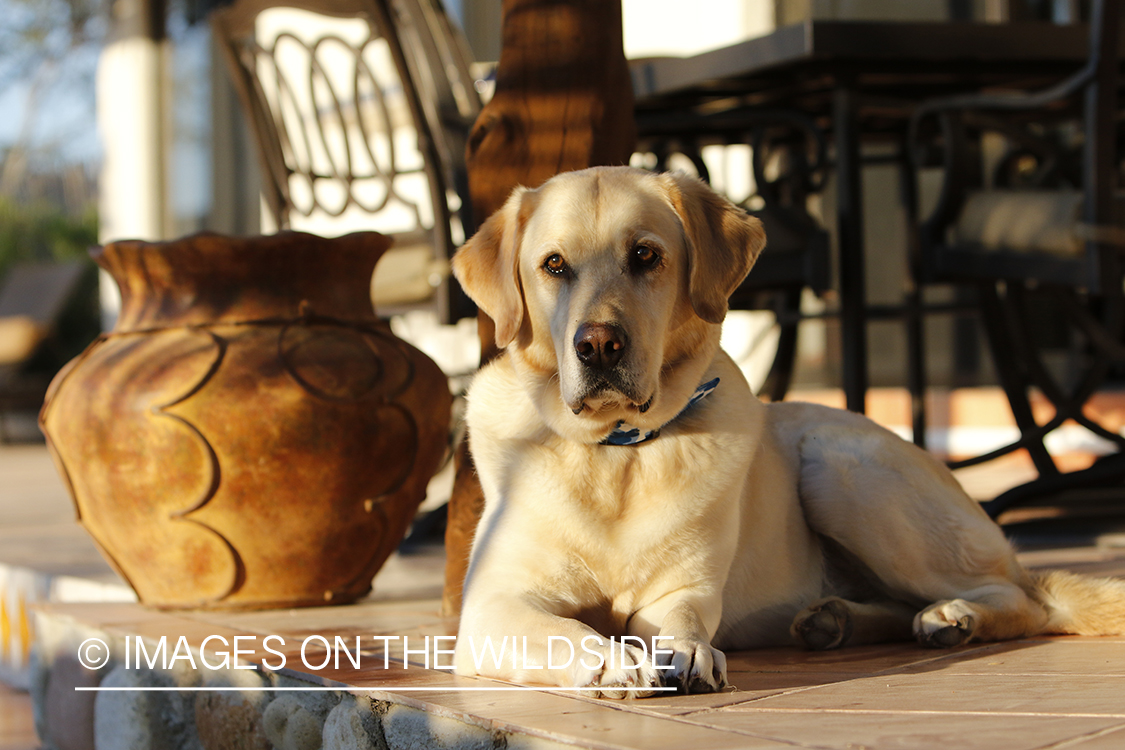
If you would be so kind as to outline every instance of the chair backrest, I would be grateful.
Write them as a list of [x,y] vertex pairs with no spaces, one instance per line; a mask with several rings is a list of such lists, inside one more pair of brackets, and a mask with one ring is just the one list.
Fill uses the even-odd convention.
[[0,284],[0,396],[3,391],[3,376],[23,366],[38,350],[41,343],[53,333],[67,305],[74,296],[90,264],[75,260],[61,263],[32,263],[15,265],[7,273]]
[[[1081,115],[1082,142],[1080,160],[1069,183],[1085,197],[1080,217],[1090,237],[1070,262],[1073,268],[1060,271],[1057,263],[1018,262],[1028,278],[1038,278],[1035,268],[1047,269],[1045,280],[1082,286],[1097,293],[1118,285],[1122,273],[1116,251],[1107,248],[1097,229],[1116,225],[1123,217],[1117,216],[1116,183],[1120,156],[1117,152],[1116,125],[1119,105],[1121,12],[1119,0],[1093,0],[1090,15],[1088,60],[1080,70],[1055,85],[1038,92],[1016,95],[970,94],[926,101],[916,109],[911,122],[911,143],[919,143],[920,122],[939,114],[944,143],[944,183],[938,206],[921,225],[922,259],[927,257],[926,249],[944,245],[948,228],[964,224],[961,216],[966,206],[979,208],[983,200],[979,194],[981,167],[978,143],[966,136],[967,129],[994,130],[1011,139],[1027,154],[1043,149],[1045,142],[1020,127],[1041,111],[1044,118],[1058,118],[1060,112],[1075,112]],[[923,276],[935,272],[923,261]],[[992,257],[988,266],[1004,270]],[[913,152],[917,165],[926,161]],[[1061,163],[1059,159],[1047,158],[1056,167]],[[941,260],[928,265],[940,269]],[[1005,115],[1018,116],[1009,122]]]
[[31,263],[17,265],[11,268],[0,285],[0,317],[24,316],[49,329],[54,325],[69,300],[74,294],[83,274],[90,264],[79,261],[70,261],[61,263]]
[[[678,156],[686,171],[693,172],[710,184],[712,180],[704,150],[746,149],[750,152],[745,177],[753,187],[750,196],[726,195],[764,222],[769,240],[752,271],[731,298],[731,309],[758,306],[757,292],[809,288],[820,294],[831,286],[831,266],[828,234],[808,212],[808,196],[822,190],[827,163],[827,138],[814,120],[794,111],[738,108],[714,114],[671,112],[646,113],[638,117],[638,151],[656,171],[672,168],[671,159]],[[711,185],[722,192],[727,186]]]
[[[335,221],[332,232],[348,231],[361,226],[397,236],[396,246],[431,247],[435,258],[446,260],[463,238],[469,208],[463,144],[481,105],[468,68],[467,47],[437,0],[236,0],[231,6],[213,12],[211,22],[253,130],[263,174],[265,200],[279,228],[294,226],[319,231],[309,220]],[[453,317],[448,296],[439,310],[443,319]]]

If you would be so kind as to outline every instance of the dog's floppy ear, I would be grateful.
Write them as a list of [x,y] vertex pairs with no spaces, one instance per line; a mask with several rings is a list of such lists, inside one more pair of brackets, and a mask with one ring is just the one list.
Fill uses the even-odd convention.
[[760,221],[717,194],[701,181],[683,174],[670,173],[663,175],[672,204],[683,224],[688,252],[690,297],[693,309],[699,317],[711,323],[721,323],[728,311],[728,299],[748,273],[766,243],[766,238]]
[[518,250],[527,214],[522,210],[526,188],[517,187],[500,210],[495,212],[454,256],[452,262],[454,275],[468,295],[495,323],[495,338],[497,347],[502,349],[514,340],[522,324],[524,304],[518,269]]

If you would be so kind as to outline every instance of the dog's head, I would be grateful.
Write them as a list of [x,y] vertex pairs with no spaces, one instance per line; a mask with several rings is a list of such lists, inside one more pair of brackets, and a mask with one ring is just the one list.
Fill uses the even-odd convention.
[[545,421],[561,435],[582,442],[599,442],[620,419],[643,429],[655,429],[670,420],[684,407],[718,348],[719,326],[727,311],[727,299],[749,270],[766,241],[760,223],[693,178],[620,167],[591,169],[561,174],[534,191],[517,188],[506,203],[455,256],[452,268],[465,291],[495,323],[497,347],[506,348]]

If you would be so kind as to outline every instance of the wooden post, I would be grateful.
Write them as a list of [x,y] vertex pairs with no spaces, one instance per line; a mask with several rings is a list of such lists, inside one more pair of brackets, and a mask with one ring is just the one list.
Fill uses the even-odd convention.
[[[631,83],[623,50],[620,0],[503,0],[502,45],[494,97],[481,112],[471,132],[467,149],[470,197],[474,217],[481,222],[501,206],[516,185],[536,187],[557,173],[593,166],[627,164],[634,148],[635,132]],[[461,593],[471,543],[483,505],[483,496],[466,444],[458,447],[456,476],[448,516],[443,613],[454,616],[460,611]],[[482,314],[479,318],[483,364],[496,355],[492,321]]]

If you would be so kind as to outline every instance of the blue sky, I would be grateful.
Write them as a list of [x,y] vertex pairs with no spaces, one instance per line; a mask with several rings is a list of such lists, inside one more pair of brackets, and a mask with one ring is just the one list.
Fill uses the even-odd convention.
[[[169,36],[173,43],[171,56],[173,93],[171,101],[173,129],[169,167],[170,195],[174,212],[179,215],[198,216],[206,212],[210,199],[209,141],[210,137],[209,80],[210,58],[206,23],[188,26],[182,16],[174,14],[169,19]],[[95,83],[100,44],[91,43],[73,51],[62,60],[36,108],[30,144],[39,165],[48,169],[63,163],[80,162],[96,166],[102,159],[102,146],[97,126]],[[20,12],[20,5],[9,0],[0,0],[0,150],[8,148],[18,139],[25,118],[32,71],[27,70],[18,78],[11,78],[13,53],[3,48],[3,37],[17,25],[8,11]],[[6,21],[12,24],[6,29],[2,28]]]
[[[50,83],[43,91],[31,130],[31,148],[54,151],[65,161],[96,161],[101,153],[95,125],[93,81],[97,62],[98,44],[86,44],[67,53],[49,75]],[[20,31],[37,21],[29,3],[0,0],[0,148],[8,147],[16,141],[24,124],[31,81],[36,68],[27,64],[26,48],[12,43],[20,40]],[[40,18],[59,17],[58,28],[49,32],[41,44],[50,50],[63,50],[69,45],[62,8],[53,7],[49,0],[35,6]]]
[[[56,84],[46,93],[38,107],[30,146],[36,150],[47,148],[57,152],[63,161],[97,162],[102,154],[97,131],[92,86],[86,91],[75,85]],[[0,97],[0,149],[9,147],[17,140],[25,115],[29,84],[24,80],[5,87]],[[96,63],[92,60],[88,63],[92,69]]]

